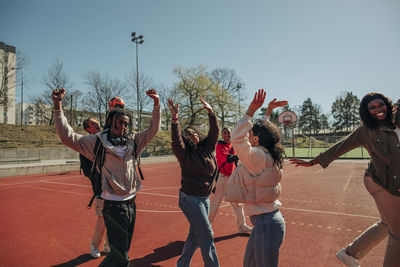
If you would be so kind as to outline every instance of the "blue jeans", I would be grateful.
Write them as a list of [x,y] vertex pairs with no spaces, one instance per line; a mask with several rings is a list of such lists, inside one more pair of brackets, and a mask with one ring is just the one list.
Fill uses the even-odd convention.
[[206,267],[211,266],[219,266],[218,258],[214,244],[213,232],[208,218],[209,208],[209,197],[197,197],[188,195],[180,191],[179,196],[179,205],[190,224],[190,229],[183,249],[182,254],[177,263],[177,267],[185,267],[190,265],[192,257],[197,247],[200,247],[203,260]]
[[279,253],[280,247],[285,235],[285,222],[283,217],[279,210],[272,211],[274,212],[250,216],[251,221],[254,227],[248,241],[244,257],[243,266],[246,267],[267,267],[278,266]]

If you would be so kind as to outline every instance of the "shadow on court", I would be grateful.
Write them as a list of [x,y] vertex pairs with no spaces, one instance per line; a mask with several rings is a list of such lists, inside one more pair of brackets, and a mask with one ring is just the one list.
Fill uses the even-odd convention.
[[[153,253],[137,259],[133,259],[130,263],[130,267],[159,267],[162,265],[157,265],[157,263],[165,261],[175,257],[180,256],[184,246],[185,241],[174,241],[165,246],[158,248],[154,249]],[[214,239],[215,243],[222,241],[227,240],[238,237],[248,237],[248,234],[241,234],[238,233],[234,234],[218,237]]]
[[[77,257],[76,258],[64,263],[51,266],[52,267],[71,267],[78,266],[82,264],[90,261],[95,259],[90,256],[90,254],[86,254],[88,253],[84,254],[83,254]],[[106,255],[103,251],[102,256]]]

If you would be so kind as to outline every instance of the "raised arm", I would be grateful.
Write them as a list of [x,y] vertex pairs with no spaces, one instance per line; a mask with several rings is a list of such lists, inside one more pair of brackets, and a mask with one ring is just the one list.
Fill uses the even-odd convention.
[[155,89],[151,89],[146,91],[147,96],[148,96],[153,99],[154,103],[151,122],[150,123],[149,127],[140,132],[136,134],[135,139],[137,145],[136,149],[136,153],[138,156],[142,152],[145,147],[155,136],[158,132],[160,128],[161,121],[160,108],[159,97]]
[[185,145],[182,138],[181,133],[181,131],[178,118],[179,109],[179,105],[178,103],[174,104],[174,101],[170,98],[168,98],[168,107],[170,111],[172,116],[172,120],[171,129],[172,149],[178,160],[178,161],[182,161],[185,151]]
[[54,105],[54,117],[55,125],[57,133],[63,144],[73,149],[84,156],[89,159],[93,159],[93,150],[96,139],[96,135],[89,135],[85,136],[78,134],[77,135],[69,124],[67,120],[63,113],[62,106],[62,101],[65,96],[66,92],[65,88],[56,88],[52,93],[52,97]]
[[217,143],[219,135],[219,128],[217,119],[215,114],[210,104],[206,102],[203,98],[199,98],[202,103],[204,108],[208,111],[209,119],[209,125],[210,125],[208,134],[207,139],[207,144],[208,148],[211,152],[215,150],[215,147]]

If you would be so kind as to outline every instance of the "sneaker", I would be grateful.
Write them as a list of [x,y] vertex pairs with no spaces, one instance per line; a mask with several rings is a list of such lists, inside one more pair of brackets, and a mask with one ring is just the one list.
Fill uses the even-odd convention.
[[99,258],[101,255],[98,249],[94,247],[91,245],[90,246],[90,255],[94,258]]
[[240,234],[249,234],[251,233],[253,228],[250,227],[245,224],[241,226],[240,225],[238,232]]
[[110,253],[110,248],[109,244],[106,245],[105,243],[103,246],[103,252],[108,253]]
[[346,265],[350,267],[360,267],[359,263],[358,263],[357,259],[348,254],[347,253],[345,249],[346,248],[342,248],[336,255],[337,258]]

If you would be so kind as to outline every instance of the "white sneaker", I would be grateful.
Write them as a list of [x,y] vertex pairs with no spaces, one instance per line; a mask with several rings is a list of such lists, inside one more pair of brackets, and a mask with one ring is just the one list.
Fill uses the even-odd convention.
[[337,258],[346,265],[350,267],[360,267],[359,263],[358,263],[357,259],[348,254],[347,253],[345,249],[346,248],[341,248],[336,255]]
[[251,233],[253,228],[250,227],[245,224],[240,227],[239,228],[238,233],[241,234],[249,234]]
[[103,246],[103,252],[108,253],[110,253],[110,248],[109,244],[106,245],[105,243]]
[[91,245],[90,246],[90,255],[94,258],[99,258],[101,255],[98,249],[94,247]]

